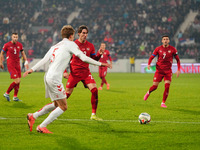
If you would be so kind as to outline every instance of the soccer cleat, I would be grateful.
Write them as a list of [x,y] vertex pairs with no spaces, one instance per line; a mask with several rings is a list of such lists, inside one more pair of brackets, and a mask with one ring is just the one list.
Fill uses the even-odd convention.
[[162,102],[161,107],[167,108],[167,107],[164,102],[163,104]]
[[102,90],[102,87],[99,87],[98,90]]
[[95,115],[91,115],[90,119],[92,120],[101,121],[104,119],[98,117]]
[[37,132],[43,133],[47,134],[45,133],[50,134],[48,133],[52,134],[52,132],[51,132],[45,127],[41,128],[38,124],[36,131],[37,129]]
[[8,101],[10,102],[10,98],[9,94],[5,93],[4,93],[3,97],[4,96],[7,100]]
[[13,101],[18,102],[19,101],[23,101],[21,100],[17,97],[13,97]]
[[28,124],[30,131],[31,132],[32,132],[32,128],[34,123],[35,123],[35,118],[34,118],[32,113],[29,113],[27,116]]
[[110,88],[110,84],[107,84],[107,90],[111,89]]
[[145,102],[148,98],[150,94],[148,93],[150,92],[147,92],[144,97]]

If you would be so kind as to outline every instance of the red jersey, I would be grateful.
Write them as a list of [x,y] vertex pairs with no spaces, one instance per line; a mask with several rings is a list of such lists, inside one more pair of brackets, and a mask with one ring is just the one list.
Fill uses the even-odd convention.
[[[103,63],[107,63],[107,59],[108,60],[112,61],[110,54],[111,53],[107,50],[105,50],[103,54],[101,56],[99,60],[99,61]],[[100,56],[99,52],[96,54],[99,54]]]
[[[71,74],[77,76],[86,76],[88,75],[90,71],[89,70],[89,64],[84,62],[78,57],[74,55],[73,55],[71,60],[70,65]],[[96,60],[99,60],[100,56],[99,54],[99,56],[95,54],[95,49],[93,44],[87,41],[84,43],[80,43],[77,38],[77,40],[75,40],[75,42],[79,47],[82,52],[87,56],[92,58]]]
[[[178,54],[178,53],[175,47],[174,47],[170,45],[167,47],[163,47],[163,45],[162,45],[158,47],[154,50],[154,51],[152,55],[154,57],[150,57],[148,64],[149,66],[153,58],[157,55],[158,55],[158,59],[156,65],[156,69],[159,71],[171,71],[171,69],[173,61],[173,56],[176,56]],[[176,57],[174,57],[176,58],[178,57]]]
[[2,50],[5,52],[6,52],[7,65],[8,64],[18,63],[20,62],[20,58],[19,57],[20,51],[24,50],[23,49],[23,47],[21,43],[19,42],[18,42],[14,44],[10,41],[11,42],[9,42],[5,44],[4,45]]

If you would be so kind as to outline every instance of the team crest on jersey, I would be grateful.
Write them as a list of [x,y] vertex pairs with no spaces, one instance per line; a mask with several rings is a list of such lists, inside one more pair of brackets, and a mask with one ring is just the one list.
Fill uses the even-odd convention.
[[168,53],[171,53],[171,50],[168,50]]
[[87,48],[88,52],[90,49],[91,48]]
[[163,50],[159,50],[160,54],[162,51]]
[[17,46],[18,49],[21,47]]

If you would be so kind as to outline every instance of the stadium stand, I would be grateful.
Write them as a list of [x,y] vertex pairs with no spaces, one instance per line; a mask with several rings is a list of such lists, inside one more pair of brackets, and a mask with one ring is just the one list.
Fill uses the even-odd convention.
[[[96,50],[98,50],[101,41],[107,42],[107,49],[109,49],[113,57],[124,58],[128,58],[131,54],[139,58],[148,57],[155,47],[161,44],[160,37],[164,34],[168,34],[171,39],[171,45],[176,46],[179,51],[180,57],[189,58],[195,57],[198,60],[200,48],[200,39],[199,41],[200,28],[199,13],[189,28],[183,33],[179,32],[177,46],[175,43],[174,38],[182,22],[184,22],[185,16],[191,11],[199,12],[199,0],[190,0],[186,1],[182,0],[171,0],[167,1],[159,0],[138,0],[134,1],[130,0],[117,0],[113,1],[101,0],[76,0],[72,1],[58,0],[47,1],[47,0],[9,0],[5,1],[0,1],[0,5],[2,6],[0,17],[1,22],[0,25],[0,45],[3,46],[3,44],[10,40],[10,36],[12,32],[18,32],[20,36],[20,40],[19,41],[23,43],[27,51],[28,57],[41,58],[49,48],[49,47],[61,39],[59,33],[62,26],[69,23],[77,29],[79,25],[86,24],[89,28],[88,40],[92,42],[95,46]],[[192,40],[193,44],[182,44],[186,41],[190,41],[188,39]],[[77,15],[73,17],[72,13],[76,13]]]

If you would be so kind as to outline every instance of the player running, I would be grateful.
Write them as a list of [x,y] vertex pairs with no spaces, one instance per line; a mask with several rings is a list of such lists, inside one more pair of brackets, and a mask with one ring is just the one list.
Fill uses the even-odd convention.
[[38,117],[48,113],[51,112],[47,118],[39,125],[38,125],[36,130],[41,133],[52,133],[45,127],[52,122],[64,112],[67,110],[67,106],[66,95],[64,87],[62,83],[63,73],[69,62],[73,54],[84,62],[99,66],[109,66],[109,64],[101,63],[94,60],[90,58],[85,56],[82,51],[80,51],[79,47],[74,42],[73,43],[75,30],[69,25],[65,25],[61,30],[61,33],[63,40],[58,43],[50,48],[50,49],[46,54],[43,59],[39,61],[36,65],[31,68],[31,70],[25,72],[23,76],[25,77],[26,76],[34,71],[41,66],[47,63],[50,63],[49,68],[45,75],[44,82],[45,80],[45,84],[46,98],[50,97],[53,102],[53,103],[48,104],[38,111],[32,114],[30,113],[27,115],[28,123],[30,130],[32,132],[32,128],[35,121]]
[[[98,90],[102,90],[103,88],[104,83],[106,84],[107,88],[108,91],[110,88],[110,84],[108,83],[107,82],[105,78],[107,74],[107,67],[104,67],[100,66],[99,69],[99,77],[100,77],[102,81],[101,80],[101,85],[98,89]],[[101,56],[100,60],[98,61],[102,62],[107,63],[108,58],[110,61],[111,69],[112,67],[112,59],[110,55],[110,52],[109,51],[104,48],[106,48],[106,44],[105,43],[101,43],[100,49],[102,49],[102,53],[103,53]],[[97,55],[99,53],[98,51]]]
[[21,51],[22,56],[25,61],[25,66],[27,70],[28,68],[28,63],[26,55],[23,49],[22,43],[18,42],[18,33],[12,33],[12,37],[11,35],[12,40],[4,45],[2,50],[0,54],[0,68],[4,69],[3,60],[3,54],[6,53],[7,65],[8,70],[10,74],[11,79],[15,80],[10,84],[10,85],[6,92],[3,96],[8,100],[6,101],[10,101],[10,95],[9,95],[13,88],[14,90],[13,102],[14,101],[22,101],[17,97],[19,90],[21,74],[20,59],[20,57],[19,56]]
[[168,97],[170,85],[172,77],[172,69],[171,69],[173,61],[173,56],[174,56],[177,62],[178,69],[176,73],[177,77],[179,77],[180,71],[180,61],[177,50],[173,47],[174,46],[169,45],[170,40],[168,36],[166,35],[165,34],[162,38],[162,45],[156,48],[153,53],[149,59],[148,64],[148,69],[150,69],[150,65],[155,56],[159,55],[158,56],[158,59],[156,65],[156,70],[153,81],[153,85],[150,87],[149,91],[145,94],[144,99],[146,101],[150,94],[152,92],[157,89],[158,85],[162,80],[164,77],[165,87],[162,103],[161,102],[161,107],[162,107],[166,108],[167,106],[165,104],[167,97]]
[[[77,83],[81,81],[84,85],[86,89],[87,87],[91,92],[92,96],[91,97],[91,101],[92,109],[91,120],[102,120],[102,119],[96,116],[96,112],[98,103],[98,90],[96,86],[96,83],[89,69],[89,64],[88,64],[84,62],[76,56],[74,54],[73,56],[70,63],[70,70],[71,70],[66,86],[66,91],[67,97],[69,97],[73,91],[74,87],[76,87]],[[82,52],[87,56],[92,58],[96,60],[99,60],[102,54],[101,49],[99,51],[101,52],[97,55],[95,55],[95,50],[94,45],[86,40],[88,35],[88,30],[87,26],[83,25],[81,25],[78,29],[78,33],[79,37],[75,42],[79,47]]]

